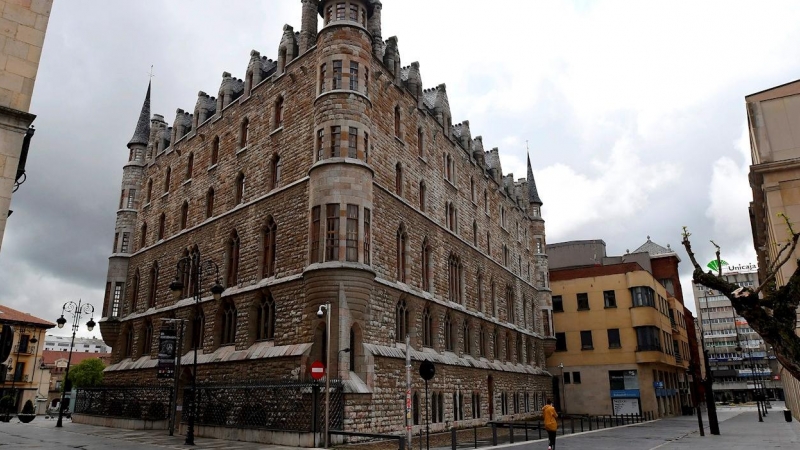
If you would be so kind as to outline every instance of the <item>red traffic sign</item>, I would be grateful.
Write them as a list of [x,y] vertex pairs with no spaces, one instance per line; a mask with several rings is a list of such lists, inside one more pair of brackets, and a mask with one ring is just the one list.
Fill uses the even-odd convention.
[[319,380],[323,377],[325,373],[325,369],[323,363],[319,361],[315,361],[311,366],[311,375],[315,380]]

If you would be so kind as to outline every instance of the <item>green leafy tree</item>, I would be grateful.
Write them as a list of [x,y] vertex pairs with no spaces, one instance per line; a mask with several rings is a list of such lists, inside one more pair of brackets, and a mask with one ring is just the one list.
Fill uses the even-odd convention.
[[103,378],[103,372],[105,365],[99,358],[91,358],[83,361],[74,367],[70,369],[69,379],[74,387],[91,387],[101,385]]

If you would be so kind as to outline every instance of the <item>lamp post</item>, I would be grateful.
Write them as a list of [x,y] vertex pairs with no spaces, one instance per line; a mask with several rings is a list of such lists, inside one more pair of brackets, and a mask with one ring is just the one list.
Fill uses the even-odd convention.
[[[15,413],[18,408],[18,397],[15,390],[15,384],[17,376],[16,366],[19,362],[19,355],[22,349],[22,339],[23,333],[34,332],[35,328],[30,329],[24,325],[22,325],[15,331],[18,333],[19,337],[17,341],[17,346],[16,357],[12,366],[14,371],[12,379],[12,383],[10,388],[13,396],[14,396],[14,405]],[[39,341],[37,339],[34,335],[32,338],[27,341],[28,343],[33,344]],[[28,350],[26,343],[26,354]]]
[[78,303],[71,301],[65,303],[62,308],[62,315],[56,320],[58,328],[63,328],[67,321],[63,314],[68,313],[73,317],[72,330],[72,335],[68,358],[68,361],[62,386],[62,394],[59,406],[59,412],[56,427],[63,427],[62,423],[66,390],[71,362],[71,357],[74,345],[74,340],[78,329],[81,316],[85,314],[91,315],[86,325],[88,331],[92,331],[96,324],[93,319],[94,307],[88,303],[84,303],[79,299]]
[[[198,251],[179,259],[176,266],[176,279],[168,286],[176,300],[180,298],[184,290],[184,285],[180,278],[188,276],[189,288],[194,297],[195,318],[197,315],[202,296],[203,276],[207,274],[215,274],[215,283],[210,289],[214,299],[218,301],[225,289],[220,283],[218,265],[212,260],[201,261],[200,253]],[[197,355],[201,342],[194,342],[193,358],[191,407],[189,413],[188,429],[184,445],[194,445],[194,425],[197,409],[196,393],[197,371]],[[192,336],[200,336],[199,330],[194,329],[195,323],[192,330]]]
[[560,368],[561,376],[561,383],[563,395],[562,397],[563,405],[563,409],[562,414],[566,414],[566,389],[564,379],[564,365],[563,363],[559,363],[558,367]]
[[331,305],[329,301],[324,304],[319,306],[317,313],[317,318],[322,318],[323,314],[326,316],[326,344],[324,349],[326,354],[325,373],[325,426],[324,447],[328,449],[330,445],[329,438],[329,418],[330,396],[330,348],[330,313]]

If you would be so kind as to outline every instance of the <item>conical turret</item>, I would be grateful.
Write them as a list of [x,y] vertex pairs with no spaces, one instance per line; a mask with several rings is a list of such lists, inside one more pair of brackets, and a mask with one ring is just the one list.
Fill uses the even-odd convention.
[[538,194],[538,191],[535,182],[530,159],[530,155],[528,153],[527,164],[527,177],[528,195],[529,203],[536,204],[540,206],[543,204]]
[[140,114],[133,136],[127,145],[130,147],[133,145],[147,145],[150,133],[150,102],[151,84],[148,82],[148,87],[143,105]]

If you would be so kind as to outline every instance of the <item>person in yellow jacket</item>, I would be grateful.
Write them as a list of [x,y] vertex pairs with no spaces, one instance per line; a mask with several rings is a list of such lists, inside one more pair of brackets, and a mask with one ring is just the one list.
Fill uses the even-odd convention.
[[555,450],[556,444],[556,438],[558,426],[557,421],[558,415],[552,404],[552,400],[548,398],[543,409],[543,414],[545,430],[548,432],[549,444],[548,450]]

